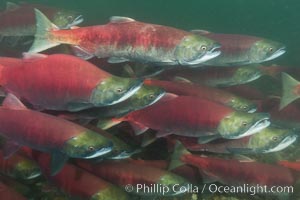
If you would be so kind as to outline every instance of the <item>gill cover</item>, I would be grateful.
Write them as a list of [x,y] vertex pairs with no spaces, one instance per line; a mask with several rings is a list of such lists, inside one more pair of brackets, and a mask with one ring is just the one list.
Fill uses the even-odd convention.
[[278,42],[273,41],[264,39],[265,40],[260,40],[256,42],[251,46],[249,54],[249,58],[251,63],[260,63],[262,62],[271,60],[276,58],[280,56],[286,52],[285,47],[284,45]]
[[221,51],[214,51],[215,49],[220,47],[220,45],[214,41],[202,36],[196,35],[187,35],[189,36],[185,36],[182,40],[177,46],[174,53],[176,59],[179,64],[184,65],[194,65],[199,64],[215,57],[219,55]]
[[62,152],[66,155],[73,158],[81,158],[88,159],[98,157],[106,154],[113,150],[113,143],[108,139],[92,131],[88,130],[88,131],[82,133],[77,136],[72,138],[65,142],[64,146],[63,144]]
[[137,79],[123,78],[115,76],[111,76],[97,85],[95,89],[94,89],[90,98],[90,102],[95,106],[99,106],[99,107],[103,106],[112,105],[123,101],[127,99],[137,92],[140,87],[142,86],[143,82],[141,79]]

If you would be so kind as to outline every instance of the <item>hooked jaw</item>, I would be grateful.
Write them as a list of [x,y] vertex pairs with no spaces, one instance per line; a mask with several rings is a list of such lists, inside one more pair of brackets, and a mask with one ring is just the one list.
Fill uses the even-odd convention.
[[111,142],[110,142],[107,147],[104,147],[96,152],[93,153],[84,157],[84,159],[90,159],[102,156],[112,151],[113,147],[113,143]]
[[107,154],[113,150],[113,142],[111,141],[107,138],[101,135],[94,132],[88,130],[82,133],[77,136],[67,140],[63,146],[62,151],[65,154],[69,157],[76,158],[89,159],[99,157],[104,155]]
[[270,125],[270,115],[267,113],[248,113],[236,111],[223,118],[219,124],[217,130],[221,137],[225,138],[226,139],[239,139],[248,136],[252,135],[262,130]]
[[298,136],[296,135],[291,135],[286,137],[278,144],[278,145],[273,148],[263,151],[263,153],[268,153],[280,151],[286,148],[292,144],[297,140]]
[[143,83],[143,79],[134,79],[122,78],[113,76],[97,85],[95,89],[94,89],[90,98],[90,102],[95,106],[97,107],[113,105],[123,101],[127,99],[137,92],[141,87]]
[[271,55],[271,56],[264,60],[265,61],[269,61],[274,59],[284,54],[286,51],[285,49],[287,48],[283,47],[279,49]]
[[271,123],[268,117],[267,117],[265,118],[264,118],[258,121],[248,129],[245,133],[240,135],[235,138],[235,139],[239,139],[244,137],[252,135],[262,130],[270,125]]
[[199,58],[193,59],[195,60],[185,62],[186,65],[195,65],[203,63],[216,57],[220,55],[221,53],[221,51],[220,50],[216,50],[218,49],[222,46],[218,45],[215,45],[214,49],[213,47],[210,51],[207,51],[203,56],[202,54],[197,57]]

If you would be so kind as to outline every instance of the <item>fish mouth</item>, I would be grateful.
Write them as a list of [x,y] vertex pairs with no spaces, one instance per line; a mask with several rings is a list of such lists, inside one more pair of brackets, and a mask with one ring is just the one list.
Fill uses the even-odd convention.
[[253,113],[257,111],[257,108],[253,108],[248,111],[246,112],[250,113]]
[[292,136],[288,136],[281,141],[278,145],[273,148],[263,151],[263,153],[268,153],[280,151],[286,148],[292,144],[296,141],[298,136],[296,135],[290,135]]
[[203,63],[216,57],[220,55],[222,51],[218,50],[221,46],[220,45],[216,45],[216,46],[211,49],[211,50],[206,52],[204,55],[198,56],[200,57],[192,61],[186,63],[189,65],[195,65]]
[[282,55],[286,52],[286,48],[284,47],[283,47],[279,49],[275,52],[268,58],[263,61],[268,61],[276,58]]
[[136,84],[135,84],[131,87],[129,91],[127,91],[125,95],[124,95],[119,99],[114,101],[107,105],[113,105],[121,102],[127,99],[137,92],[142,86],[143,85],[143,81],[142,79],[138,79],[140,80],[136,81]]
[[112,144],[107,147],[101,148],[100,150],[89,156],[84,157],[84,159],[90,159],[94,158],[99,157],[108,153],[112,151],[113,149],[113,144],[111,143]]
[[156,99],[146,106],[151,106],[152,105],[159,101],[166,93],[165,91],[163,94],[162,92],[159,96],[158,95]]
[[25,178],[28,179],[33,179],[40,176],[42,174],[40,173],[33,173],[29,176]]
[[239,139],[244,137],[252,135],[262,130],[270,125],[271,123],[268,117],[266,117],[258,121],[247,130],[247,131],[240,135],[236,137],[235,138],[235,139]]
[[123,151],[119,154],[115,156],[110,157],[107,159],[113,160],[117,160],[130,158],[131,156],[137,153],[140,153],[141,151],[139,148],[138,150],[130,151]]

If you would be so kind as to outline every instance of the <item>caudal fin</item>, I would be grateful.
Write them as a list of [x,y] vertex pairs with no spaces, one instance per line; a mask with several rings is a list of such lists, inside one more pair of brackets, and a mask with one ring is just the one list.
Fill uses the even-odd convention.
[[188,152],[182,144],[178,141],[176,141],[176,143],[174,151],[172,155],[170,164],[169,165],[169,170],[172,170],[183,165],[185,164],[181,161],[181,158],[183,155],[190,154],[190,152]]
[[300,95],[296,93],[295,92],[296,86],[300,84],[300,82],[299,82],[295,79],[286,73],[282,73],[282,87],[283,93],[280,104],[280,110],[282,109],[289,104],[295,100],[300,97]]
[[29,51],[30,52],[35,53],[40,52],[53,47],[60,45],[60,43],[55,42],[50,39],[50,31],[53,30],[58,30],[59,28],[48,19],[42,12],[37,9],[35,9],[36,21],[36,30],[35,39]]

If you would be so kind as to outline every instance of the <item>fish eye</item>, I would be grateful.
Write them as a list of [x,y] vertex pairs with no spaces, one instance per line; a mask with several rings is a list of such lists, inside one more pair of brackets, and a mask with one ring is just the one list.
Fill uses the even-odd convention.
[[207,46],[203,45],[202,47],[201,45],[201,50],[205,51],[207,48]]
[[116,92],[118,93],[122,93],[124,90],[121,88],[117,88]]
[[242,123],[243,126],[246,126],[247,124],[246,120],[245,122],[244,120]]
[[279,139],[277,138],[279,137],[276,136],[272,137],[273,142],[274,141],[277,141]]
[[96,149],[92,146],[89,146],[88,149],[90,151],[94,151]]
[[274,50],[271,46],[269,49],[270,53],[271,52]]
[[149,99],[154,99],[155,95],[154,97],[154,94],[150,94],[152,95],[149,95]]
[[67,19],[70,21],[73,20],[73,16],[69,15],[68,17],[67,15]]
[[246,109],[247,109],[247,106],[244,106],[241,108]]

